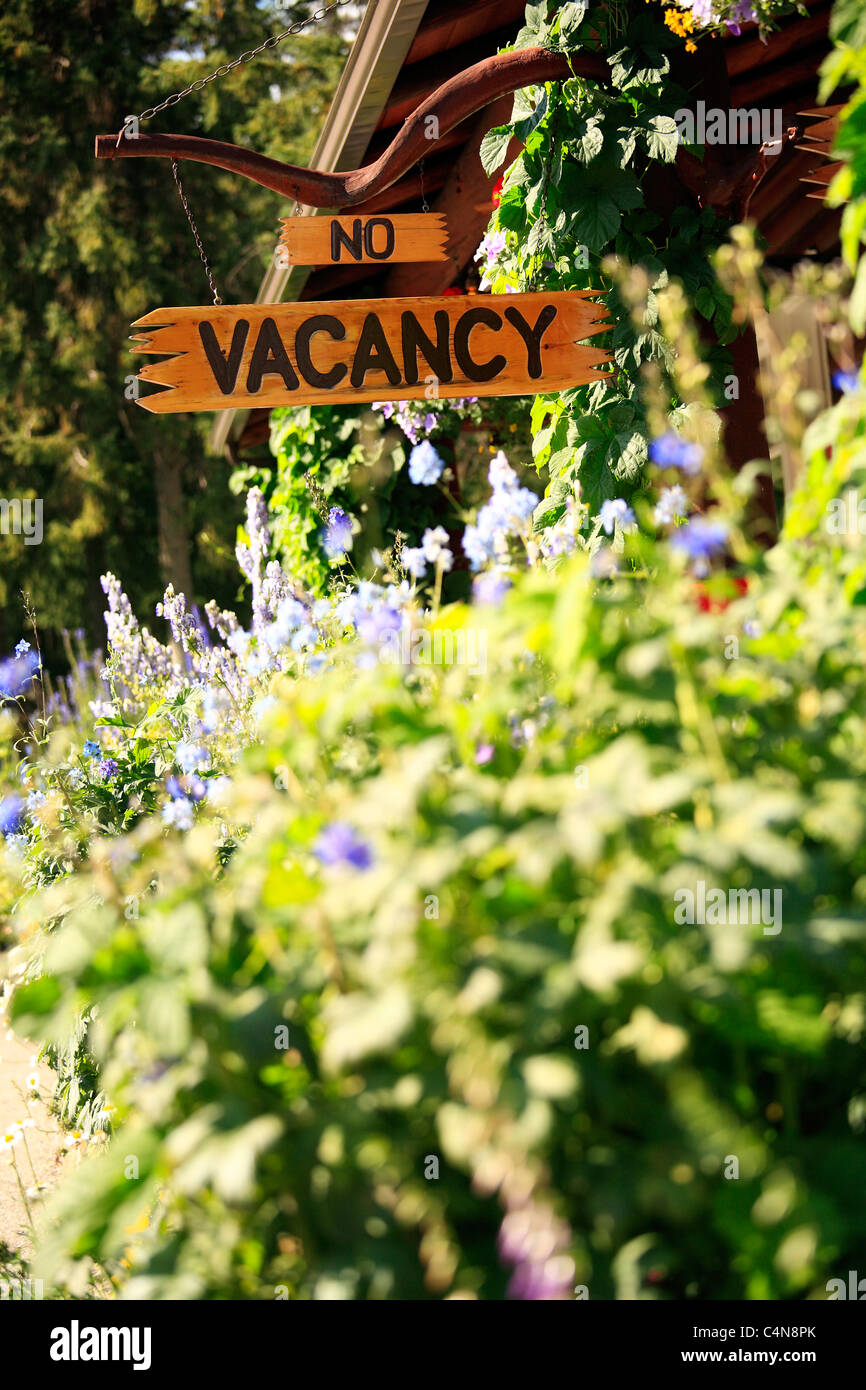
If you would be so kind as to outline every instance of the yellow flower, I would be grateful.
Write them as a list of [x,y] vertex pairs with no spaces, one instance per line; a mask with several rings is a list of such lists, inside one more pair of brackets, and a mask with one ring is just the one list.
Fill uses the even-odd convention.
[[148,1211],[144,1210],[140,1215],[138,1219],[124,1229],[124,1233],[129,1235],[139,1233],[148,1229],[150,1222],[150,1216]]
[[668,8],[665,12],[665,24],[678,36],[685,37],[693,28],[693,18],[691,12]]

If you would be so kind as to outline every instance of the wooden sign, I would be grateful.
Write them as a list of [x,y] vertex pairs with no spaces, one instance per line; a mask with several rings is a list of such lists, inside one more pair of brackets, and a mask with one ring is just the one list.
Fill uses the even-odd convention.
[[605,330],[604,307],[594,304],[595,291],[458,296],[158,309],[137,320],[136,351],[173,356],[141,369],[138,380],[172,388],[138,398],[139,406],[156,413],[368,401],[536,394],[563,390],[594,381],[611,354],[579,342]]
[[445,260],[447,231],[444,217],[437,214],[414,214],[354,216],[350,214],[342,216],[283,218],[280,242],[286,249],[290,264],[308,266],[362,263],[431,262]]

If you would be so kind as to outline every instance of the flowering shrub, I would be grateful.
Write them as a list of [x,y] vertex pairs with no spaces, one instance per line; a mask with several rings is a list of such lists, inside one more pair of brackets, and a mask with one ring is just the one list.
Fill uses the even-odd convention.
[[[826,524],[839,500],[866,495],[866,400],[861,373],[847,369],[842,398],[797,440],[805,471],[776,547],[759,552],[748,539],[748,475],[727,476],[709,393],[700,389],[696,340],[681,289],[638,267],[616,283],[637,318],[650,302],[671,352],[668,381],[652,374],[638,404],[648,439],[642,488],[602,493],[566,469],[541,507],[505,452],[493,453],[479,510],[455,498],[463,539],[437,523],[375,562],[380,581],[353,576],[357,517],[334,489],[319,512],[326,595],[276,561],[264,493],[251,489],[238,561],[252,595],[250,623],[208,604],[203,617],[170,589],[158,610],[172,637],[164,643],[138,622],[116,578],[106,576],[108,656],[89,720],[53,728],[37,711],[39,663],[23,638],[1,669],[10,736],[0,817],[3,895],[15,930],[4,997],[15,1025],[50,1048],[76,1147],[112,1131],[61,1185],[44,1214],[35,1272],[56,1287],[82,1288],[95,1261],[124,1298],[812,1298],[865,1257],[862,1040],[866,1025],[863,901],[866,878],[866,560],[862,533]],[[741,228],[716,262],[735,306],[755,293],[760,258]],[[406,486],[439,497],[447,471],[440,439],[413,443]],[[694,913],[694,902],[770,895],[773,919]],[[473,572],[472,603],[442,604],[443,579],[463,560]]]
[[[30,1033],[63,1034],[71,1010],[98,1009],[91,1045],[122,1125],[116,1143],[66,1181],[52,1204],[38,1272],[55,1278],[73,1256],[103,1262],[133,1297],[443,1297],[565,1297],[584,1284],[594,1297],[802,1297],[863,1257],[866,1231],[855,1196],[866,1176],[858,1126],[866,962],[862,940],[866,616],[864,556],[815,531],[810,548],[783,542],[723,612],[699,612],[687,567],[660,543],[625,534],[624,556],[656,573],[636,603],[631,571],[600,581],[580,554],[516,579],[499,605],[448,619],[487,626],[489,669],[359,667],[352,642],[315,675],[278,676],[257,744],[244,755],[228,795],[232,818],[250,828],[220,878],[213,878],[214,825],[165,832],[152,816],[131,829],[121,855],[95,844],[87,866],[21,906],[19,932],[43,958],[41,979],[16,991],[15,1017]],[[777,937],[744,927],[674,927],[674,892],[697,881],[743,887],[759,879],[782,888],[785,920]],[[862,394],[836,408],[837,425],[864,438]],[[725,660],[725,635],[736,632],[743,656]],[[123,905],[140,894],[140,915],[130,922]],[[354,598],[359,628],[372,597]],[[126,1156],[137,1157],[138,1178],[123,1175]],[[46,941],[36,927],[45,920],[60,923]],[[143,1211],[148,1229],[127,1234]]]
[[[490,498],[470,525],[477,602],[440,608],[436,580],[454,556],[436,529],[380,583],[338,581],[328,599],[310,599],[271,560],[262,497],[251,493],[241,565],[252,586],[252,623],[209,609],[206,626],[171,592],[162,605],[174,642],[165,647],[136,622],[115,581],[108,580],[110,642],[105,674],[115,713],[101,712],[81,757],[30,762],[56,809],[39,830],[40,852],[64,864],[21,895],[15,909],[15,1025],[61,1051],[85,1033],[95,1091],[87,1116],[108,1115],[115,1136],[65,1180],[45,1211],[36,1274],[72,1288],[95,1260],[126,1297],[441,1298],[820,1297],[829,1274],[864,1257],[861,1039],[866,1023],[866,959],[862,942],[866,585],[862,540],[834,535],[823,523],[832,498],[866,484],[864,391],[858,386],[811,426],[804,442],[809,477],[774,551],[757,553],[746,538],[743,490],[725,478],[713,440],[687,415],[686,447],[660,429],[640,528],[626,501],[593,519],[576,488],[558,521],[538,535],[520,477],[502,454],[489,467]],[[676,900],[703,887],[746,893],[755,882],[782,895],[778,928],[682,920]],[[487,662],[433,660],[423,646],[393,660],[392,636],[406,628],[456,639],[484,632]],[[82,774],[69,811],[51,786],[49,766]],[[87,827],[76,856],[73,826]]]

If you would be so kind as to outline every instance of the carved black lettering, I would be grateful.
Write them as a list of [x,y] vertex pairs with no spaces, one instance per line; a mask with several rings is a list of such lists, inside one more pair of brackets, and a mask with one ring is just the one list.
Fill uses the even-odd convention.
[[249,331],[249,321],[241,319],[234,325],[231,344],[227,356],[220,347],[212,323],[205,321],[199,324],[199,334],[207,359],[220,390],[225,395],[231,394],[235,387],[243,353]]
[[331,222],[331,260],[338,263],[341,259],[342,247],[346,248],[354,260],[360,262],[363,254],[364,240],[362,220],[355,217],[351,236],[345,231],[339,221],[335,220]]
[[497,376],[507,366],[507,359],[501,355],[497,355],[486,363],[478,363],[472,356],[470,346],[470,335],[477,326],[486,326],[496,333],[503,327],[500,315],[491,309],[477,307],[469,310],[462,315],[454,329],[454,350],[457,363],[466,378],[473,382],[487,382]]
[[547,305],[542,308],[533,329],[518,308],[511,306],[507,307],[505,311],[506,318],[518,331],[523,339],[527,349],[527,367],[530,378],[537,381],[542,375],[543,371],[541,359],[541,341],[545,332],[557,317],[557,308],[552,305]]
[[277,374],[281,376],[287,389],[294,390],[299,388],[300,383],[289,358],[275,322],[272,318],[267,317],[262,322],[251,359],[247,379],[247,390],[252,393],[256,392],[261,388],[262,380],[265,375]]
[[298,368],[307,383],[316,388],[333,389],[347,376],[348,368],[344,363],[335,364],[325,373],[316,368],[311,359],[311,338],[318,332],[328,333],[334,341],[343,341],[346,337],[346,327],[335,315],[314,315],[302,323],[296,334],[295,349]]
[[364,386],[367,373],[371,371],[384,372],[390,385],[397,385],[401,383],[401,374],[390,348],[381,322],[375,313],[367,313],[359,338],[351,373],[351,385],[356,388]]
[[[371,259],[383,261],[387,260],[392,256],[395,246],[395,231],[393,223],[390,219],[383,217],[369,219],[365,226],[364,241],[366,252]],[[385,231],[385,242],[384,249],[376,250],[374,234],[377,227],[383,227]]]
[[436,339],[435,344],[420,323],[413,311],[404,311],[401,316],[402,348],[405,382],[410,386],[419,382],[418,356],[419,350],[435,376],[440,383],[450,383],[453,378],[450,350],[450,320],[446,310],[436,310],[434,317]]

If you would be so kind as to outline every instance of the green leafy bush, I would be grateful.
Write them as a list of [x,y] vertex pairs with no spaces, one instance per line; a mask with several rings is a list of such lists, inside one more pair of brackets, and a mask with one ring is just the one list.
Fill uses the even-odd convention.
[[[233,786],[232,814],[251,828],[223,874],[214,878],[212,827],[166,837],[151,818],[126,835],[122,856],[95,845],[89,868],[21,907],[21,932],[50,919],[42,979],[17,991],[13,1011],[22,1028],[60,1038],[85,1007],[97,1010],[90,1043],[123,1122],[109,1150],[63,1184],[46,1229],[39,1271],[51,1279],[85,1256],[114,1269],[130,1297],[503,1297],[511,1269],[495,1257],[527,1222],[559,1288],[586,1285],[592,1297],[822,1297],[826,1279],[866,1255],[864,1120],[866,739],[866,555],[822,526],[837,488],[866,482],[866,431],[861,396],[846,396],[811,441],[815,477],[790,522],[796,533],[756,564],[744,593],[716,580],[701,588],[665,546],[626,537],[633,568],[599,583],[586,555],[522,580],[499,608],[448,609],[439,626],[479,625],[487,637],[487,667],[356,665],[350,643],[327,672],[284,682]],[[780,890],[782,927],[680,925],[674,895],[703,881],[710,887]],[[324,827],[348,825],[369,852],[329,867],[316,852]],[[131,922],[122,904],[153,880],[160,888]],[[837,440],[829,472],[823,446]]]

